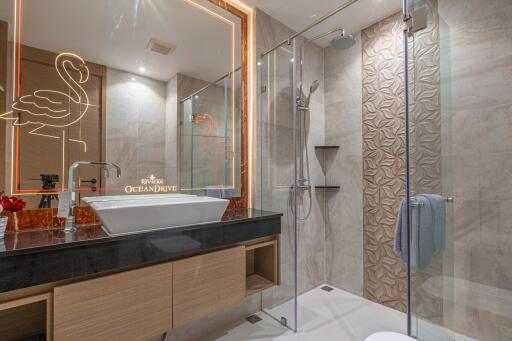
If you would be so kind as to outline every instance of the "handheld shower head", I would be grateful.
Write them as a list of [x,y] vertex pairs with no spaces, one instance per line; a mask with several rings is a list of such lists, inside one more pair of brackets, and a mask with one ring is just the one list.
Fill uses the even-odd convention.
[[309,105],[312,93],[313,93],[319,88],[320,84],[319,80],[315,80],[311,85],[309,91],[309,93],[306,100],[306,107],[310,106]]
[[313,82],[310,87],[310,92],[309,90],[310,95],[316,91],[320,85],[320,82],[317,80],[313,81]]

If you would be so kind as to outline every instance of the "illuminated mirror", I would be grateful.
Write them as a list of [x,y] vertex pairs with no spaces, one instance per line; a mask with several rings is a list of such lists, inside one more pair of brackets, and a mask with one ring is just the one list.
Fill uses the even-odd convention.
[[118,164],[123,169],[120,179],[95,167],[81,166],[78,172],[79,196],[181,192],[228,198],[242,198],[243,166],[242,134],[245,110],[245,73],[243,43],[243,17],[228,8],[206,0],[134,0],[116,1],[94,0],[1,0],[0,5],[0,144],[0,188],[7,193],[23,197],[30,209],[57,207],[55,193],[67,187],[69,166],[76,161],[104,161]]

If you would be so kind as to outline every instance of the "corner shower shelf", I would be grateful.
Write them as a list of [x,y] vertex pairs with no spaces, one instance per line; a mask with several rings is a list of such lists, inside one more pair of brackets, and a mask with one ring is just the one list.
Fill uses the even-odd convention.
[[317,149],[325,150],[332,149],[339,149],[340,147],[341,146],[333,145],[319,145],[314,147]]
[[[336,191],[340,190],[340,186],[334,185],[314,185],[315,189],[320,190],[325,190]],[[341,146],[335,145],[318,145],[314,147],[316,150],[320,150],[324,151],[331,150],[337,151],[340,147]],[[325,155],[327,154],[322,154],[323,158],[323,162],[325,163]]]
[[342,187],[339,186],[333,185],[316,185],[315,188],[316,189],[334,190],[338,190]]

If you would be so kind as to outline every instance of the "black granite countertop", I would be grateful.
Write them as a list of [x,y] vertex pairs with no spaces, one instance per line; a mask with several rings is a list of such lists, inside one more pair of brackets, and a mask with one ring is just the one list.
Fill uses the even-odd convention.
[[177,259],[221,248],[254,239],[279,234],[281,230],[281,213],[277,213],[252,209],[226,210],[221,222],[180,227],[116,236],[108,236],[99,225],[79,227],[77,232],[68,236],[61,229],[51,230],[38,230],[30,232],[23,232],[7,235],[0,242],[0,292],[4,292],[27,287],[102,273],[132,268],[149,264]]

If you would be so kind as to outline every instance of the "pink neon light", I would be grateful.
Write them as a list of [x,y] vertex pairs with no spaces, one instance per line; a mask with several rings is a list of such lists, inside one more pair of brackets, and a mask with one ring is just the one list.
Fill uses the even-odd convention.
[[[116,191],[120,191],[120,189],[118,188],[113,188],[95,187],[97,188],[89,187],[76,187],[78,188],[74,188],[74,190],[87,190],[92,191],[93,189],[96,190],[103,190]],[[38,192],[34,194],[41,193],[57,193],[59,192],[54,190],[34,189],[25,189],[21,190],[16,191],[20,193],[27,192]],[[65,191],[68,188],[64,188]]]
[[16,175],[15,180],[16,188],[15,186],[15,191],[18,191],[19,185],[18,187],[19,182],[19,178],[18,180],[19,174],[19,142],[20,130],[20,126],[16,127],[16,152],[15,169]]
[[19,0],[18,7],[19,7],[18,22],[18,57],[17,74],[18,72],[17,79],[17,94],[19,98],[21,95],[21,43],[22,21],[22,0]]

